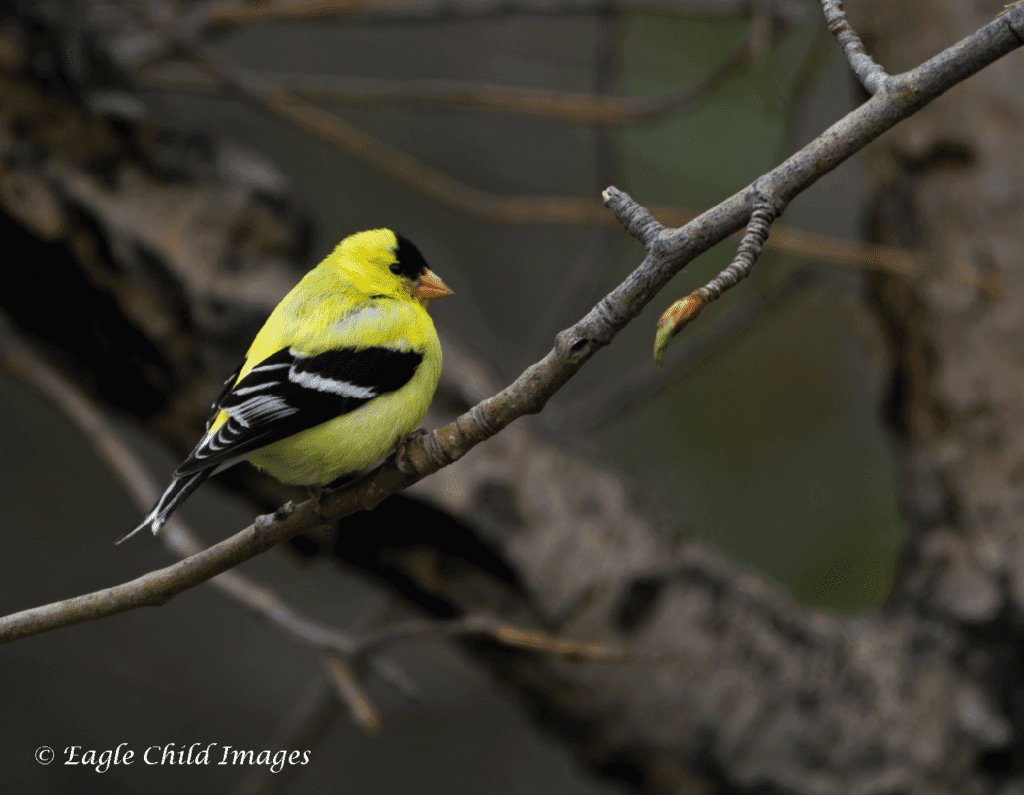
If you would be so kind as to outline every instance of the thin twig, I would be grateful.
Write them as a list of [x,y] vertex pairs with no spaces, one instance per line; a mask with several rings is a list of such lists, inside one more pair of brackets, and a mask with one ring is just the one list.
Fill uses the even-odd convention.
[[890,77],[867,53],[862,41],[849,23],[841,0],[821,0],[821,5],[829,30],[840,45],[852,70],[867,92],[872,95],[885,87]]
[[324,654],[324,665],[344,703],[350,705],[350,713],[357,724],[370,736],[379,735],[384,729],[384,719],[368,696],[352,663],[347,658],[327,650]]
[[441,622],[433,620],[409,621],[385,627],[374,633],[365,633],[361,636],[355,655],[360,656],[373,653],[389,643],[416,638],[431,639],[476,636],[486,637],[503,645],[548,654],[569,660],[622,663],[663,661],[665,656],[638,653],[627,649],[552,635],[533,629],[505,622],[492,615],[481,613],[473,613],[460,618]]
[[658,322],[654,346],[654,359],[659,370],[663,370],[663,359],[670,340],[695,320],[708,305],[749,275],[755,262],[760,255],[771,225],[781,212],[784,205],[778,198],[765,196],[755,188],[752,213],[745,233],[733,261],[726,268],[707,284],[674,303],[663,313]]

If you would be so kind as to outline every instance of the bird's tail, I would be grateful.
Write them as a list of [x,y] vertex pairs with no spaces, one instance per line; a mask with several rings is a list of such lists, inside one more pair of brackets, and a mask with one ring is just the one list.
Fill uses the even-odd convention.
[[148,526],[155,536],[169,517],[191,493],[197,489],[211,473],[211,469],[203,469],[187,475],[180,476],[175,478],[151,511],[139,525],[118,539],[114,544],[119,544],[123,542]]

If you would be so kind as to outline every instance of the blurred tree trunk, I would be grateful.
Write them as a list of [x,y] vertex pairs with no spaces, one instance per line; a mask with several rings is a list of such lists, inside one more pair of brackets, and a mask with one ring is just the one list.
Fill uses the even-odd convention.
[[[893,375],[883,408],[903,451],[905,514],[911,533],[891,603],[878,613],[843,618],[798,607],[773,586],[678,533],[634,500],[619,478],[519,423],[414,490],[446,514],[427,514],[410,500],[391,500],[372,514],[375,533],[360,532],[354,516],[334,546],[338,555],[387,581],[411,602],[440,615],[486,609],[512,621],[665,659],[624,664],[568,662],[479,642],[466,644],[540,723],[600,772],[651,792],[992,793],[1021,772],[1021,580],[1018,532],[1024,500],[1024,382],[1020,353],[1024,330],[1024,157],[1020,143],[1024,106],[1019,56],[988,69],[887,135],[871,149],[871,235],[878,241],[923,248],[934,256],[932,270],[912,280],[875,276],[868,293],[889,341]],[[307,224],[266,166],[205,137],[156,130],[126,80],[67,23],[23,18],[0,34],[0,204],[7,252],[3,307],[64,369],[114,408],[139,418],[180,451],[194,443],[211,395],[307,252]],[[909,68],[985,22],[984,13],[950,0],[936,0],[927,7],[857,2],[852,10],[874,57],[893,72]],[[449,361],[438,411],[457,411],[479,398],[479,365],[456,353]],[[250,475],[238,475],[271,504],[285,492]]]

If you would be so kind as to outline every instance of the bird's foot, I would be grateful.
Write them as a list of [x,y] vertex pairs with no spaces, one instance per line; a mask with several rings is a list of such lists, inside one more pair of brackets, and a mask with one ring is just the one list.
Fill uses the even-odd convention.
[[411,441],[419,437],[427,435],[429,432],[422,428],[418,428],[401,437],[395,444],[396,465],[403,474],[410,475],[416,475],[417,473],[409,460],[409,453],[408,446]]
[[313,505],[314,511],[319,518],[323,519],[322,510],[322,499],[326,489],[321,485],[313,485],[311,486],[306,486],[307,493]]

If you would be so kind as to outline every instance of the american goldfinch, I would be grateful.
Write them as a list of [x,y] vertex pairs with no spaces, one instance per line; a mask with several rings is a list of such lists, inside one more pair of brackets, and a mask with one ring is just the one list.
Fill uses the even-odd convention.
[[118,544],[148,526],[155,535],[173,512],[211,474],[246,459],[287,485],[321,486],[365,466],[386,453],[420,423],[434,395],[443,363],[437,332],[423,303],[453,293],[429,268],[418,250],[409,240],[385,228],[349,235],[278,304],[253,342],[240,368],[227,379],[223,391],[213,403],[205,435],[175,472],[171,484],[141,524],[118,540]]

